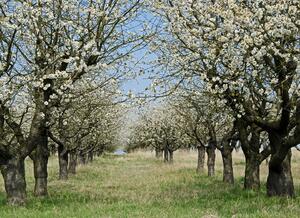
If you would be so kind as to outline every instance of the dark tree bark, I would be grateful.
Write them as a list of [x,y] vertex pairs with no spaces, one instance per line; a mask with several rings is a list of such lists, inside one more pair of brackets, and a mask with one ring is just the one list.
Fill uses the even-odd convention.
[[201,145],[197,146],[198,155],[197,170],[198,173],[203,173],[204,171],[205,154],[205,147]]
[[102,150],[98,150],[96,153],[97,158],[98,157],[102,155],[103,151]]
[[223,182],[230,184],[234,184],[234,177],[232,161],[232,152],[233,148],[225,148],[221,151],[223,163]]
[[76,170],[77,160],[76,152],[72,151],[69,153],[70,158],[69,162],[68,173],[72,174],[76,174]]
[[214,176],[215,174],[215,158],[216,154],[215,153],[216,147],[214,142],[210,142],[207,148],[206,147],[207,158],[208,156],[207,160],[208,174],[208,176]]
[[[21,205],[25,203],[26,197],[25,167],[24,161],[27,156],[35,149],[40,142],[40,124],[44,122],[40,115],[40,110],[37,109],[34,114],[28,138],[25,138],[22,131],[21,124],[14,121],[10,114],[9,110],[0,102],[1,105],[0,110],[0,138],[4,136],[4,120],[13,132],[17,143],[14,144],[10,143],[6,146],[3,147],[3,143],[0,143],[0,167],[4,180],[7,197],[8,204],[15,205]],[[21,121],[27,112],[26,110],[21,119]],[[5,115],[8,117],[4,119]]]
[[89,163],[93,162],[93,151],[89,151],[87,154],[87,162],[91,162]]
[[234,176],[232,160],[232,152],[233,150],[236,146],[238,138],[236,132],[237,125],[236,121],[234,121],[233,126],[230,132],[229,132],[222,137],[220,145],[216,143],[216,146],[221,153],[223,162],[223,182],[230,184],[234,184]]
[[261,162],[259,158],[256,154],[251,154],[253,155],[245,155],[246,162],[245,167],[245,171],[244,188],[247,189],[258,190],[260,187],[260,164]]
[[24,158],[20,158],[16,157],[9,160],[3,165],[2,164],[0,168],[4,179],[5,188],[7,195],[7,201],[9,205],[17,206],[22,205],[24,205],[26,200],[26,188],[25,173],[25,169]]
[[64,150],[63,147],[59,146],[58,149],[59,166],[59,179],[62,180],[67,180],[68,178],[68,151]]
[[280,154],[284,155],[285,157],[283,161],[278,161],[279,158],[275,155],[277,154],[272,154],[271,157],[269,164],[269,173],[267,179],[267,195],[270,196],[281,196],[294,197],[295,194],[294,191],[293,179],[291,169],[291,150],[289,150],[285,156],[284,152],[280,152]]
[[66,138],[64,133],[63,124],[63,120],[61,116],[59,119],[59,134],[60,138],[56,138],[52,133],[50,130],[48,133],[49,137],[58,145],[58,152],[59,170],[59,179],[62,180],[67,180],[68,178],[68,155],[69,151],[65,148],[66,144]]
[[[36,195],[47,195],[47,165],[49,153],[48,148],[48,130],[46,125],[48,118],[44,102],[49,100],[50,92],[48,88],[47,92],[40,88],[36,88],[34,91],[34,97],[36,105],[28,137],[26,138],[23,133],[21,126],[22,121],[27,111],[24,112],[19,123],[15,122],[11,116],[9,110],[0,102],[1,106],[0,111],[0,138],[3,137],[4,131],[4,121],[5,121],[14,134],[15,138],[17,141],[16,146],[11,144],[3,148],[1,143],[0,146],[1,154],[4,150],[5,156],[4,161],[0,160],[0,166],[2,174],[4,178],[5,186],[8,198],[8,202],[15,205],[24,203],[26,196],[26,187],[25,176],[24,161],[27,156],[31,154],[31,157],[34,161],[35,191]],[[43,82],[48,84],[48,80]],[[35,148],[34,155],[32,153]],[[4,155],[2,153],[0,157]]]
[[[261,129],[257,126],[253,124],[248,126],[246,122],[242,120],[238,120],[237,123],[238,123],[239,137],[241,142],[241,146],[246,159],[245,167],[244,188],[247,189],[258,190],[260,187],[260,165],[263,160],[269,156],[270,152],[267,147],[263,152],[260,152],[261,145],[260,141],[261,135]],[[249,128],[247,132],[247,127]]]
[[[260,131],[257,127],[253,126],[252,125],[250,129],[251,131],[251,137],[249,141],[247,136],[241,140],[241,146],[244,153],[246,162],[245,165],[245,169],[244,188],[247,189],[258,190],[260,187],[260,165],[262,161],[262,156],[260,153],[260,146],[261,148],[260,139]],[[240,128],[244,128],[246,127],[242,127]]]
[[173,150],[168,149],[170,150],[168,150],[169,154],[169,163],[171,163],[172,165],[173,161]]
[[[281,196],[292,197],[295,195],[291,170],[291,153],[290,149],[300,143],[300,99],[298,95],[291,97],[289,92],[295,75],[297,74],[297,62],[293,61],[287,61],[275,54],[272,61],[268,61],[268,65],[273,65],[275,74],[278,76],[278,85],[276,91],[281,100],[279,106],[278,111],[280,111],[280,116],[275,120],[265,120],[263,116],[257,116],[257,110],[255,114],[250,106],[244,101],[246,112],[250,114],[250,119],[247,120],[258,125],[268,133],[271,151],[271,157],[269,163],[269,172],[267,180],[267,192],[268,196]],[[296,109],[296,113],[292,113],[294,109]]]
[[164,150],[164,162],[168,162],[169,160],[169,152],[167,147],[165,147]]
[[39,139],[39,144],[33,153],[32,158],[33,159],[34,171],[35,182],[34,193],[35,196],[46,196],[48,195],[47,184],[48,172],[47,168],[48,162],[49,153],[48,146],[48,136],[46,135],[41,135]]
[[[267,192],[268,196],[281,196],[294,197],[295,195],[294,189],[293,180],[291,169],[291,159],[292,153],[290,148],[295,146],[300,143],[300,99],[297,99],[296,107],[296,111],[294,119],[295,123],[295,128],[293,136],[289,136],[288,125],[289,118],[288,116],[290,112],[289,107],[283,109],[281,123],[280,128],[276,130],[273,129],[268,132],[271,150],[271,157],[269,163],[269,174],[267,180]],[[287,100],[288,98],[287,91],[286,96]]]
[[48,170],[47,172],[48,156],[46,155],[41,155],[41,154],[33,160],[34,166],[34,174],[35,180],[34,195],[37,196],[47,196],[48,194],[47,186]]
[[[49,120],[49,111],[48,107],[44,103],[45,101],[49,101],[53,89],[49,88],[45,91],[40,88],[34,89],[34,94],[36,110],[31,127],[33,129],[34,135],[33,139],[29,142],[34,145],[35,145],[36,149],[32,152],[31,158],[33,159],[34,171],[35,182],[34,195],[37,196],[48,196],[47,183],[48,172],[47,170],[48,160],[50,153],[48,146],[48,130],[47,123]],[[46,79],[43,84],[49,84],[53,85],[53,81]],[[40,115],[41,113],[45,115],[45,118],[42,118]]]
[[[67,148],[67,138],[65,134],[66,132],[64,131],[66,131],[64,127],[64,120],[62,114],[59,116],[58,123],[58,130],[59,138],[55,137],[50,130],[48,133],[49,137],[58,145],[58,151],[59,171],[59,179],[62,180],[67,180],[68,178],[68,157],[69,152]],[[63,114],[65,112],[64,110]]]

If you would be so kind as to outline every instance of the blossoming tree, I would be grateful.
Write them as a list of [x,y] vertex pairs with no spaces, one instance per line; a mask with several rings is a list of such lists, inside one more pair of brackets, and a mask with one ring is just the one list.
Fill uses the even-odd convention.
[[169,0],[167,1],[154,1],[152,5],[155,9],[155,13],[159,14],[164,22],[165,35],[161,36],[160,47],[153,46],[162,53],[168,54],[168,58],[160,59],[168,67],[169,75],[178,79],[199,78],[204,82],[206,91],[215,94],[231,108],[237,118],[242,118],[246,125],[254,124],[266,131],[270,142],[271,154],[271,159],[269,163],[269,173],[267,181],[267,194],[271,196],[276,195],[294,196],[294,191],[290,165],[290,148],[297,145],[300,141],[299,134],[300,129],[299,120],[300,105],[299,94],[299,11],[300,5],[299,1],[231,1],[187,1]]
[[[1,76],[5,71],[6,81],[14,81],[15,86],[11,86],[12,93],[19,92],[21,86],[23,92],[28,94],[33,110],[29,137],[24,136],[26,129],[16,123],[10,122],[10,127],[13,131],[19,145],[26,143],[28,145],[22,147],[25,153],[22,157],[26,156],[30,153],[34,163],[35,189],[35,196],[42,196],[47,195],[47,165],[49,153],[48,148],[48,139],[49,123],[51,123],[51,114],[61,100],[66,98],[65,94],[76,86],[78,81],[85,80],[84,75],[93,74],[95,81],[104,79],[111,80],[118,80],[128,78],[125,72],[129,71],[129,62],[132,54],[143,46],[148,36],[145,25],[141,25],[139,18],[142,1],[138,0],[132,1],[122,0],[100,1],[84,1],[68,0],[64,1],[44,0],[33,1],[29,0],[21,1],[8,0],[0,2],[1,31],[0,35],[1,45]],[[22,202],[25,195],[15,197]],[[127,24],[135,23],[135,29]]]

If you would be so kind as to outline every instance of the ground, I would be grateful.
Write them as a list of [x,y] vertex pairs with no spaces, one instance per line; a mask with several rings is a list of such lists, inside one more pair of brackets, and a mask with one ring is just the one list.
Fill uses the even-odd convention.
[[38,218],[49,217],[53,218],[74,217],[160,217],[244,217],[273,217],[299,217],[300,211],[300,152],[294,152],[293,159],[293,172],[297,198],[293,199],[279,198],[269,198],[265,196],[266,164],[262,163],[261,177],[263,183],[261,192],[246,191],[242,190],[244,163],[241,153],[234,153],[235,186],[228,186],[222,183],[222,164],[219,154],[216,167],[217,172],[215,178],[210,178],[205,175],[197,175],[195,170],[197,153],[181,151],[174,153],[174,165],[163,164],[161,160],[156,160],[152,152],[138,152],[124,156],[106,155],[98,158],[92,163],[78,168],[77,175],[71,176],[68,181],[57,181],[57,171],[58,165],[55,157],[51,158],[49,164],[49,198],[37,199],[32,196],[33,182],[31,161],[27,160],[27,178],[28,202],[26,207],[13,208],[5,205],[5,195],[2,177],[0,181],[0,217],[23,217]]

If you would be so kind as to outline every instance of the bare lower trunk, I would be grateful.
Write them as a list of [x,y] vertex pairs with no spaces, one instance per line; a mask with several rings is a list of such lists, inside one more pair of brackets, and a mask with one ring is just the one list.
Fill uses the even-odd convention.
[[158,148],[155,148],[155,157],[159,159],[162,158],[163,154],[162,150]]
[[234,178],[232,162],[232,150],[224,150],[222,151],[221,151],[223,163],[223,182],[230,184],[234,184]]
[[203,173],[204,171],[205,154],[205,147],[203,146],[197,146],[198,155],[197,170],[198,173]]
[[69,162],[68,173],[72,174],[76,174],[76,173],[77,157],[75,152],[70,152],[70,158]]
[[78,164],[82,165],[86,164],[86,158],[84,154],[80,152],[78,155]]
[[169,163],[173,163],[173,151],[171,150],[169,150]]
[[215,174],[215,149],[217,149],[213,146],[209,146],[211,147],[207,147],[206,150],[208,158],[207,161],[208,172],[208,176],[214,176]]
[[67,180],[68,178],[68,152],[63,149],[58,148],[60,149],[58,149],[59,166],[59,179],[62,180]]
[[102,155],[101,154],[104,152],[100,150],[96,152],[96,156],[98,157]]
[[1,172],[3,176],[5,185],[5,189],[7,196],[7,201],[9,205],[24,205],[26,200],[26,187],[25,174],[24,159],[22,158],[14,158],[9,160],[8,160],[6,164],[1,166]]
[[47,181],[48,173],[47,169],[48,159],[48,148],[46,147],[38,146],[34,153],[33,163],[34,165],[34,172],[35,182],[34,195],[37,196],[46,196],[48,195],[47,186]]
[[164,148],[164,162],[168,162],[169,160],[169,152],[167,148]]
[[87,155],[87,162],[93,162],[93,151],[89,151]]
[[[48,174],[47,170],[48,158],[50,154],[48,146],[48,127],[47,122],[49,122],[49,114],[48,107],[43,103],[49,100],[50,96],[52,93],[51,88],[44,90],[40,88],[35,88],[34,91],[35,107],[35,111],[30,130],[31,137],[29,142],[35,149],[30,156],[32,158],[34,166],[34,173],[35,181],[34,196],[48,196],[47,185],[47,180]],[[44,83],[51,84],[51,81],[44,80]],[[42,113],[44,116],[39,115]]]
[[250,132],[247,132],[247,125],[243,121],[239,120],[239,132],[241,140],[241,145],[243,152],[244,153],[246,162],[245,166],[244,189],[248,189],[257,190],[260,188],[260,165],[263,157],[261,153],[260,152],[261,144],[260,140],[261,136],[261,131],[254,125],[250,126],[249,128]]
[[271,159],[269,163],[269,172],[267,180],[267,195],[270,196],[282,196],[293,197],[294,195],[294,188],[292,175],[291,170],[291,151],[289,151],[286,157],[282,163],[280,164],[272,165],[272,160],[273,156],[271,156]]
[[249,189],[258,190],[260,187],[260,161],[257,156],[258,155],[253,154],[251,155],[245,155],[246,160],[245,171],[244,189]]

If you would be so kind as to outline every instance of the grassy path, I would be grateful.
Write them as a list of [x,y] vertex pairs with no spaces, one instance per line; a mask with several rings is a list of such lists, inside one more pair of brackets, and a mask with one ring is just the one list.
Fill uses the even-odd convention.
[[[175,153],[175,164],[167,165],[153,158],[153,154],[137,153],[122,157],[107,156],[97,159],[91,164],[79,167],[77,175],[70,177],[68,181],[57,181],[57,162],[54,158],[50,160],[49,169],[49,197],[44,199],[35,199],[30,192],[33,188],[32,166],[29,160],[27,166],[28,202],[27,207],[15,208],[5,206],[5,198],[2,177],[0,181],[1,186],[0,193],[0,217],[24,217],[37,218],[48,217],[52,218],[75,217],[171,217],[274,217],[300,217],[300,173],[299,169],[300,163],[299,155],[295,156],[293,161],[294,173],[297,195],[297,199],[269,198],[265,197],[264,187],[259,193],[242,190],[243,159],[236,155],[235,162],[236,184],[232,187],[224,185],[221,181],[221,163],[217,161],[217,176],[212,179],[204,175],[200,176],[195,173],[196,153]],[[265,177],[266,167],[262,165],[262,181]]]

